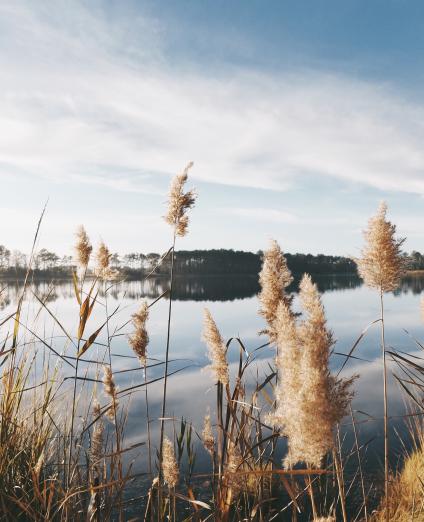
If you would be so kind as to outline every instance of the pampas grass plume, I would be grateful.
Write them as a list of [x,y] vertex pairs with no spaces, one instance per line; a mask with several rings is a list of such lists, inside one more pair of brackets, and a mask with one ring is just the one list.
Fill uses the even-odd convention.
[[202,433],[202,441],[205,448],[210,454],[211,455],[213,455],[214,451],[214,444],[215,444],[211,423],[210,415],[209,413],[205,415],[204,420],[204,425]]
[[365,245],[362,251],[360,258],[355,260],[358,266],[358,271],[360,276],[368,287],[378,289],[382,292],[389,292],[395,290],[399,285],[401,277],[404,271],[404,262],[401,255],[401,249],[404,239],[399,239],[395,237],[396,231],[396,226],[386,219],[387,207],[386,203],[382,201],[376,215],[370,218],[367,229],[364,232]]
[[174,449],[172,444],[168,437],[165,437],[163,443],[163,455],[162,468],[164,481],[168,486],[169,488],[173,488],[177,485],[179,477],[179,472],[178,465],[176,461]]
[[146,363],[146,349],[149,342],[149,336],[146,328],[146,324],[149,314],[149,308],[147,302],[144,300],[138,312],[132,316],[132,321],[134,328],[134,332],[129,338],[129,343],[138,358],[141,365],[144,366]]
[[293,299],[285,293],[285,289],[289,286],[293,279],[290,271],[287,266],[286,260],[280,247],[275,240],[271,240],[269,249],[264,252],[263,263],[259,278],[261,287],[261,291],[259,295],[260,307],[259,313],[263,316],[269,326],[260,333],[266,333],[269,337],[271,342],[275,342],[277,336],[274,323],[280,301],[284,301],[288,307]]
[[171,183],[168,201],[168,211],[164,218],[167,223],[174,227],[175,233],[178,236],[185,236],[187,232],[189,220],[186,212],[195,205],[196,193],[192,189],[184,193],[184,186],[187,180],[189,169],[194,165],[191,161],[183,171],[182,174],[175,176]]
[[89,239],[84,227],[81,224],[76,231],[76,239],[77,239],[75,247],[75,257],[78,265],[83,268],[86,268],[89,262],[90,256],[92,252],[92,246]]
[[229,373],[228,364],[226,356],[226,347],[215,322],[209,310],[205,308],[204,312],[203,335],[203,339],[206,343],[208,348],[208,355],[211,362],[210,367],[215,374],[216,380],[227,386],[229,382]]
[[112,372],[110,366],[104,365],[103,370],[104,368],[104,373],[102,381],[104,386],[104,391],[107,396],[111,399],[112,403],[111,407],[106,413],[109,419],[114,422],[116,416],[116,412],[118,404],[117,395],[117,389],[114,380]]

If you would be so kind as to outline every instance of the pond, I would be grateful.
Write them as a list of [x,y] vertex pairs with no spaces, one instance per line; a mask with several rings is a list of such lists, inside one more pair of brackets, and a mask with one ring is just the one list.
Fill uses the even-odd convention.
[[[170,354],[167,412],[166,430],[171,437],[183,416],[200,434],[204,416],[209,407],[213,419],[216,399],[213,379],[205,367],[208,363],[205,346],[201,339],[203,310],[206,306],[211,312],[224,338],[240,337],[249,353],[268,341],[257,333],[264,327],[262,318],[258,315],[257,279],[246,276],[237,277],[177,278],[172,308]],[[337,342],[331,360],[332,371],[338,371],[346,361],[343,375],[357,374],[353,407],[360,443],[364,445],[364,464],[370,477],[381,477],[383,449],[382,416],[383,410],[381,354],[379,324],[371,326],[347,362],[345,357],[363,330],[380,315],[378,293],[366,288],[356,276],[318,276],[313,278],[319,286],[330,327]],[[88,335],[104,322],[106,312],[114,314],[109,326],[109,334],[112,338],[113,369],[117,384],[121,390],[160,378],[163,374],[163,364],[166,343],[168,300],[164,296],[151,307],[148,328],[150,340],[148,350],[149,366],[146,377],[129,347],[127,336],[132,331],[128,320],[145,298],[149,303],[163,295],[168,286],[166,279],[152,278],[146,281],[119,282],[110,287],[106,297],[102,290],[86,331]],[[75,350],[67,341],[64,330],[72,337],[77,330],[79,305],[76,300],[72,281],[50,282],[33,282],[27,292],[21,320],[20,342],[33,344],[38,352],[38,358],[54,357],[49,349],[33,337],[34,331],[59,353],[75,356]],[[420,350],[414,339],[424,341],[424,327],[420,312],[420,295],[424,287],[424,276],[412,275],[404,278],[398,291],[385,295],[386,342],[389,349],[412,353]],[[405,426],[405,397],[395,379],[389,376],[389,414],[391,418],[391,464],[396,465],[404,443],[408,444]],[[147,424],[145,387],[139,387],[131,396],[125,430],[125,446],[147,441]],[[159,380],[147,386],[152,446],[157,444],[163,381]],[[269,364],[273,364],[274,348],[266,346],[257,352],[257,358],[249,374],[252,383],[263,380],[270,371]],[[2,318],[13,312],[22,289],[19,283],[4,282]],[[127,453],[126,458],[132,462],[134,473],[147,470],[147,452],[144,446]],[[101,361],[105,356],[106,330],[86,354],[83,359]],[[196,470],[200,472],[209,469],[209,459],[199,440],[195,437],[197,453]],[[342,427],[344,449],[348,452],[352,445],[351,421],[347,418]],[[235,372],[239,358],[239,349],[234,343],[228,351],[231,373]],[[83,361],[78,374],[96,378],[95,366]],[[73,377],[73,369],[65,362],[61,367],[65,377]],[[389,363],[390,373],[401,373],[395,363]],[[40,305],[34,294],[45,299],[48,311]],[[98,388],[99,401],[106,403],[100,384]],[[51,316],[58,317],[61,327]],[[295,305],[297,288],[294,283]]]

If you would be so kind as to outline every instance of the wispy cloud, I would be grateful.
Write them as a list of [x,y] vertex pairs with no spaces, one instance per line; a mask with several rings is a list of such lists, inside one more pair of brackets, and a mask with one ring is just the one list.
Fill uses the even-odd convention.
[[295,223],[299,221],[299,218],[295,215],[289,212],[282,211],[277,209],[248,207],[249,208],[235,207],[224,207],[217,210],[226,214],[250,219],[264,221],[280,223]]
[[[158,21],[140,15],[123,17],[117,25],[107,10],[92,10],[74,1],[71,9],[67,3],[8,3],[2,3],[0,27],[2,90],[0,97],[0,164],[14,170],[64,181],[79,179],[123,190],[158,191],[157,181],[162,174],[174,174],[190,160],[196,161],[193,176],[205,181],[239,186],[286,190],[305,175],[334,177],[384,189],[424,194],[424,106],[408,101],[388,87],[318,72],[294,72],[285,75],[233,68],[231,74],[197,68],[183,69],[171,66],[164,53],[165,29]],[[267,210],[267,220],[285,220],[287,216]],[[113,177],[98,173],[104,169],[116,172]],[[128,177],[128,171],[139,172],[141,177]]]

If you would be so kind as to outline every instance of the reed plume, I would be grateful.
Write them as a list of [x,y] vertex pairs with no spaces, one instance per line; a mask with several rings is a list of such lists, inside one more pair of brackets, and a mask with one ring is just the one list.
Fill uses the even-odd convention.
[[179,476],[179,470],[175,455],[173,444],[171,442],[168,437],[164,437],[163,444],[163,450],[162,469],[164,482],[168,485],[169,488],[175,488],[178,482]]
[[276,317],[278,305],[282,300],[289,308],[292,301],[292,297],[286,294],[285,289],[289,286],[293,279],[290,270],[288,269],[286,260],[280,247],[275,240],[271,240],[269,249],[264,252],[263,263],[259,278],[261,287],[261,291],[259,295],[260,307],[259,313],[264,317],[269,327],[260,332],[267,334],[271,342],[275,342],[277,335],[274,323]]
[[89,239],[84,227],[81,224],[76,231],[76,239],[77,239],[75,247],[75,258],[77,263],[81,268],[86,269],[89,262],[92,251],[92,246]]
[[355,259],[357,264],[359,274],[368,287],[377,289],[384,293],[395,290],[399,285],[401,277],[404,271],[404,263],[401,253],[401,247],[405,240],[396,238],[396,226],[386,219],[387,207],[386,203],[382,201],[376,215],[370,218],[367,229],[364,232],[365,246],[362,251],[360,259]]
[[207,345],[208,349],[208,355],[211,362],[210,367],[215,374],[216,380],[224,385],[229,384],[229,373],[228,364],[226,356],[226,347],[215,322],[209,310],[205,308],[204,312],[203,335],[203,339]]
[[401,277],[405,268],[404,260],[401,255],[401,247],[405,239],[395,238],[396,226],[386,219],[387,207],[386,203],[382,201],[376,215],[369,219],[368,227],[364,232],[365,246],[362,252],[362,257],[356,261],[358,266],[358,272],[368,287],[378,289],[380,296],[380,305],[381,345],[383,364],[383,389],[384,409],[385,485],[385,497],[388,508],[385,514],[387,522],[390,518],[389,507],[389,458],[388,421],[387,374],[385,338],[384,305],[383,294],[394,290],[399,286]]
[[277,349],[276,366],[278,375],[278,379],[275,391],[276,404],[275,409],[268,417],[268,421],[275,426],[282,428],[285,426],[287,430],[295,432],[299,428],[295,426],[296,423],[301,382],[300,377],[300,346],[296,326],[295,318],[288,306],[284,301],[280,301],[278,306],[274,323],[275,330],[277,337]]
[[202,441],[205,448],[211,456],[214,452],[215,442],[212,429],[210,415],[209,413],[204,416],[204,425],[202,433]]
[[224,480],[226,483],[227,487],[231,489],[231,496],[235,497],[242,492],[246,485],[246,477],[242,474],[238,473],[242,468],[243,462],[243,458],[239,449],[234,442],[230,441],[227,448],[227,458],[224,473]]
[[146,324],[149,314],[149,308],[147,302],[144,300],[138,312],[132,315],[132,321],[134,328],[134,332],[129,338],[129,343],[138,358],[141,365],[144,366],[146,363],[146,349],[149,342],[149,336],[146,328]]
[[276,363],[279,379],[276,390],[276,412],[269,417],[273,424],[279,426],[288,440],[288,450],[284,465],[291,467],[300,461],[309,465],[319,467],[324,456],[333,447],[333,430],[335,425],[344,415],[352,397],[351,386],[353,380],[336,379],[329,371],[329,356],[333,340],[332,333],[327,329],[325,313],[317,288],[309,275],[305,274],[300,284],[300,299],[304,312],[304,318],[297,322],[285,302],[280,302],[276,319],[278,350],[278,355]]
[[112,372],[110,366],[103,365],[104,373],[102,381],[104,386],[104,393],[112,400],[111,406],[106,413],[109,419],[114,423],[115,420],[117,409],[119,403],[117,397],[117,389],[114,380]]
[[108,280],[113,280],[117,278],[117,271],[110,267],[110,259],[112,255],[110,251],[103,241],[99,245],[96,255],[96,264],[95,273],[99,279]]
[[101,409],[100,405],[96,399],[93,405],[93,415],[95,422],[91,439],[90,452],[90,462],[93,470],[98,474],[99,472],[98,467],[99,463],[103,456],[103,445],[104,425],[103,421],[101,417]]
[[194,206],[196,198],[195,190],[190,190],[184,193],[184,186],[187,180],[189,169],[193,166],[193,162],[190,162],[183,171],[182,174],[175,176],[171,183],[168,201],[168,210],[166,215],[164,218],[167,223],[174,227],[174,231],[177,236],[185,236],[187,232],[189,220],[187,215],[187,211]]

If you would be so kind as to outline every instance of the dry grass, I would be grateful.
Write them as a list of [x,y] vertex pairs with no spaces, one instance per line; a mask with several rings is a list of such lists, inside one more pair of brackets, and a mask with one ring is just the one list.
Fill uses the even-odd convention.
[[[173,244],[166,254],[171,260],[167,339],[164,359],[156,363],[165,369],[161,382],[163,391],[160,441],[150,441],[148,392],[148,314],[157,301],[141,303],[139,312],[128,318],[125,314],[120,325],[112,329],[112,319],[120,308],[110,310],[108,297],[113,288],[116,275],[110,268],[110,252],[103,243],[98,249],[93,277],[88,278],[92,246],[83,227],[77,233],[76,260],[81,270],[74,274],[75,329],[67,332],[61,320],[48,308],[48,295],[34,297],[38,307],[33,325],[22,320],[22,307],[28,297],[31,265],[15,312],[1,321],[3,344],[0,354],[0,521],[78,521],[129,520],[125,497],[126,487],[135,480],[130,463],[125,469],[122,456],[134,447],[126,445],[125,433],[129,399],[137,392],[145,391],[147,418],[140,419],[140,425],[147,425],[148,439],[136,442],[148,454],[149,468],[144,477],[150,486],[140,491],[134,502],[137,520],[233,521],[252,520],[260,522],[277,520],[321,521],[370,519],[363,508],[367,502],[361,465],[362,450],[358,443],[344,454],[340,424],[351,400],[351,381],[339,379],[329,371],[329,359],[334,342],[317,287],[306,274],[299,287],[303,316],[292,311],[292,296],[286,292],[292,278],[279,245],[274,241],[265,255],[261,276],[260,313],[267,323],[266,331],[275,348],[275,365],[260,373],[256,358],[267,345],[247,349],[240,338],[224,340],[210,312],[206,310],[203,336],[209,349],[217,407],[207,414],[201,427],[182,419],[178,430],[174,422],[165,425],[171,322],[175,237],[187,234],[187,212],[194,204],[194,192],[184,192],[188,168],[172,182],[167,219],[172,227]],[[393,479],[389,507],[391,520],[423,520],[424,434],[420,424],[415,451],[406,457],[403,469]],[[140,380],[121,391],[115,384],[116,371],[112,346],[117,335],[127,335],[138,368],[127,367],[124,371],[139,370]],[[65,341],[59,353],[49,338],[41,333],[36,319],[44,314],[51,318]],[[211,464],[206,474],[196,472],[196,454],[203,445]],[[417,374],[424,366],[414,362],[407,381],[422,392]],[[346,475],[345,463],[354,454],[361,468],[351,478]],[[378,256],[378,246],[368,256],[367,271]],[[384,505],[373,520],[388,519]],[[394,227],[379,224],[393,240]],[[393,287],[397,268],[391,268],[389,278]],[[94,309],[103,320],[93,323]],[[239,362],[229,366],[230,355]],[[42,347],[42,371],[38,364]],[[362,506],[354,499],[364,496]],[[385,218],[385,208],[376,219]],[[404,368],[412,361],[400,361]]]

